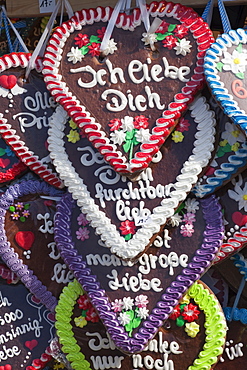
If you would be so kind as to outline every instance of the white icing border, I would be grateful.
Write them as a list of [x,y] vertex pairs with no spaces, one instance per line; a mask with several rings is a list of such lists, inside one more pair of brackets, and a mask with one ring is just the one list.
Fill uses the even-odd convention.
[[196,183],[203,167],[207,165],[211,157],[211,154],[214,149],[214,138],[216,121],[214,117],[214,112],[210,110],[205,98],[199,96],[189,108],[192,116],[197,124],[198,131],[196,132],[194,146],[192,153],[184,163],[180,173],[177,177],[176,182],[170,186],[175,189],[171,191],[169,197],[162,199],[160,205],[154,208],[150,217],[153,222],[144,224],[129,241],[125,241],[111,221],[99,208],[95,203],[86,186],[75,170],[65,150],[63,141],[65,124],[68,117],[63,108],[59,106],[51,119],[48,139],[50,154],[57,171],[75,200],[83,213],[87,214],[87,219],[91,221],[91,226],[95,228],[97,233],[108,248],[110,248],[111,252],[124,259],[129,259],[134,258],[145,249],[150,242],[151,238],[160,231],[160,226],[165,224],[168,218],[173,215],[180,202],[184,200],[194,184]]

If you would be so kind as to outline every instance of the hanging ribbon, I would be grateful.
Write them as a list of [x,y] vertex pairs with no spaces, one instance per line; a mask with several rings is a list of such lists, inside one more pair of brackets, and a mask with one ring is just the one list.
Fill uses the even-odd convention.
[[231,27],[229,19],[227,14],[226,11],[224,4],[222,0],[218,0],[218,6],[222,22],[224,32],[226,33],[230,31],[231,29]]
[[214,0],[209,0],[207,4],[201,17],[202,17],[203,20],[208,23],[209,26],[211,24],[213,11],[214,5]]

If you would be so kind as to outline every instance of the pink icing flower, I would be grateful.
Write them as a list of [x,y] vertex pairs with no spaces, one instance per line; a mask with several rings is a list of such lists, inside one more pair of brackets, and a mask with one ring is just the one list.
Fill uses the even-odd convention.
[[86,228],[80,228],[78,229],[80,230],[76,231],[77,239],[81,239],[79,240],[83,241],[87,239],[89,239],[89,230]]
[[98,43],[92,43],[92,44],[88,46],[89,50],[89,54],[91,54],[93,56],[99,56],[100,54],[100,44]]
[[135,234],[136,230],[136,227],[134,222],[132,221],[127,220],[123,222],[121,222],[121,226],[120,229],[122,233],[122,235]]
[[190,126],[189,120],[188,120],[184,118],[182,118],[176,127],[176,130],[182,132],[187,131],[189,130],[189,126]]
[[22,212],[22,216],[28,218],[29,214],[30,216],[30,211],[29,210],[25,210]]
[[148,298],[146,295],[142,295],[142,294],[138,296],[136,296],[135,301],[135,305],[140,308],[146,307],[148,303],[149,303]]
[[12,219],[14,220],[18,220],[20,216],[19,213],[20,212],[13,212],[11,215]]
[[84,226],[86,226],[89,222],[86,218],[85,214],[81,213],[77,218],[78,224]]
[[174,31],[175,36],[181,39],[185,37],[188,33],[188,29],[183,25],[177,25]]
[[155,32],[155,33],[159,33],[163,34],[168,31],[168,28],[169,24],[167,22],[163,21]]
[[122,126],[122,123],[120,119],[113,119],[113,121],[112,119],[108,125],[111,127],[110,130],[111,131],[119,130]]
[[81,48],[89,43],[90,40],[89,39],[87,34],[83,34],[79,33],[77,37],[75,37],[76,43],[75,41],[75,45],[78,45],[79,48]]
[[95,307],[90,307],[86,313],[86,320],[89,321],[93,322],[94,323],[99,321],[99,317],[95,309],[93,308]]
[[170,50],[174,48],[176,45],[177,41],[176,37],[175,37],[171,35],[167,36],[162,42],[164,47],[166,47]]
[[123,308],[123,303],[121,299],[115,299],[115,301],[113,302],[111,302],[112,308],[114,312],[121,312]]
[[134,125],[134,126],[136,129],[147,128],[149,123],[148,122],[148,118],[142,115],[139,116],[136,116],[134,122],[133,121]]
[[22,210],[24,206],[23,203],[24,202],[18,202],[15,206],[17,210]]
[[191,223],[195,222],[196,218],[195,220],[195,214],[193,213],[189,213],[189,212],[185,214],[182,221],[186,223],[188,223],[193,224]]
[[97,30],[98,36],[100,39],[103,39],[106,29],[106,27],[102,27],[101,29]]
[[180,233],[185,237],[191,237],[194,232],[194,229],[192,224],[186,223],[185,225],[181,225],[181,228]]
[[86,294],[84,294],[80,296],[77,301],[78,304],[80,309],[85,310],[90,309],[92,306],[91,302]]

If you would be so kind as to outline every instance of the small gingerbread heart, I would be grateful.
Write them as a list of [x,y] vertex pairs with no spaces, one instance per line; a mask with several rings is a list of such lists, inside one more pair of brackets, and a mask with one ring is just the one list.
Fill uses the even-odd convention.
[[34,348],[38,345],[38,341],[34,339],[30,341],[26,341],[25,344],[25,346],[31,350]]
[[238,211],[239,212],[234,212],[232,215],[232,220],[236,225],[241,226],[246,225],[247,223],[247,216],[246,214],[242,214],[242,213]]
[[15,234],[15,239],[18,245],[22,248],[26,250],[32,249],[31,248],[35,239],[34,233],[30,231],[20,231]]
[[0,78],[0,86],[4,88],[9,90],[13,88],[16,85],[17,81],[17,77],[14,75],[1,75]]

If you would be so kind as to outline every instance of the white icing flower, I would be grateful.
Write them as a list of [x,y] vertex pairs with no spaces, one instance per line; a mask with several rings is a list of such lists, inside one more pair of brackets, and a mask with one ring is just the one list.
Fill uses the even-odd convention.
[[196,213],[197,210],[199,210],[199,203],[196,199],[192,198],[188,198],[185,202],[185,207],[187,211],[187,212],[192,213]]
[[157,35],[154,33],[144,33],[142,34],[143,38],[140,40],[143,41],[145,45],[147,45],[154,44],[157,40]]
[[117,45],[116,47],[117,43],[113,41],[115,40],[114,39],[110,39],[106,48],[104,51],[104,55],[113,54],[117,49]]
[[132,131],[134,128],[134,126],[133,121],[134,121],[133,117],[127,116],[126,116],[122,119],[121,120],[122,124],[122,128],[124,132],[128,131]]
[[247,212],[247,183],[245,183],[243,190],[237,182],[236,185],[234,186],[234,190],[236,191],[230,190],[228,190],[228,194],[230,198],[238,202],[239,208],[240,211],[243,207],[244,209],[244,211]]
[[74,64],[78,62],[82,62],[81,61],[84,57],[84,56],[81,52],[78,47],[72,47],[70,52],[67,53],[68,61],[73,63]]
[[229,145],[233,145],[237,142],[245,142],[245,139],[246,141],[244,134],[235,127],[237,126],[229,122],[228,121],[225,125],[225,130],[222,134],[222,139],[228,141]]
[[143,143],[148,143],[150,139],[150,134],[149,129],[145,129],[141,128],[140,130],[136,132],[135,136],[137,141]]
[[182,221],[182,217],[177,213],[178,214],[175,214],[169,218],[169,225],[170,223],[172,227],[178,226]]
[[189,49],[193,46],[191,44],[190,46],[190,41],[189,41],[184,38],[179,41],[181,42],[176,42],[176,46],[174,48],[176,51],[176,55],[182,54],[184,57],[188,52],[189,54],[191,50]]
[[110,136],[114,144],[118,144],[121,145],[125,139],[126,133],[121,130],[119,131],[115,131],[111,133],[110,132]]
[[247,55],[243,53],[240,53],[236,50],[235,49],[231,55],[228,51],[224,51],[224,57],[221,61],[224,65],[223,64],[223,69],[226,71],[231,71],[235,74],[236,73],[243,72],[244,74],[247,63]]
[[129,324],[130,323],[130,319],[129,315],[125,312],[119,314],[119,318],[118,319],[120,324],[124,326]]
[[147,318],[149,314],[149,310],[145,307],[141,307],[138,309],[137,316],[138,317],[142,318],[140,319],[145,319]]
[[134,299],[133,299],[130,297],[124,297],[123,300],[122,304],[123,308],[123,309],[127,310],[131,310],[134,304]]

